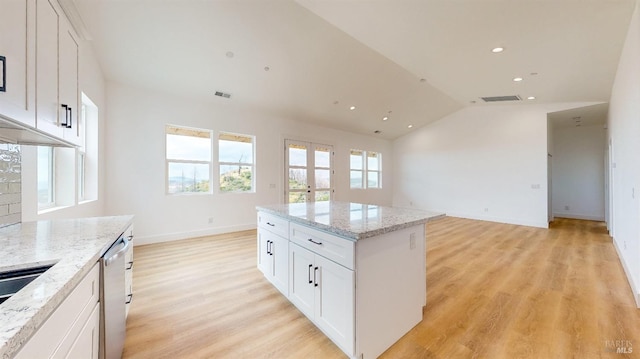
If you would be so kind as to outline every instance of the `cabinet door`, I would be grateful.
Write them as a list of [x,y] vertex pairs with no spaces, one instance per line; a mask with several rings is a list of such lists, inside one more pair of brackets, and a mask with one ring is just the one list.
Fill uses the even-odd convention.
[[0,115],[22,122],[35,128],[35,110],[34,106],[35,90],[35,70],[34,66],[35,54],[34,32],[35,26],[33,13],[35,9],[33,0],[2,0],[0,15],[0,56],[4,57],[4,61],[0,61]]
[[289,263],[290,267],[289,288],[289,300],[304,314],[309,318],[313,319],[315,302],[314,277],[314,254],[311,252],[293,243],[289,243]]
[[37,27],[36,36],[36,80],[37,84],[36,91],[36,127],[46,132],[58,137],[62,137],[63,133],[62,129],[58,124],[58,116],[62,109],[60,109],[58,96],[59,56],[58,52],[59,48],[59,25],[61,12],[53,0],[37,0],[36,5],[36,15]]
[[63,135],[64,139],[75,144],[80,145],[81,139],[80,124],[79,120],[81,116],[78,116],[80,111],[79,100],[80,96],[79,89],[79,71],[78,64],[79,50],[78,43],[74,36],[70,27],[67,23],[66,19],[62,18],[60,24],[60,30],[59,59],[60,73],[59,84],[61,113],[58,121],[67,125],[63,127]]
[[266,242],[270,241],[269,236],[269,232],[260,229],[258,230],[257,247],[257,258],[258,262],[257,265],[259,270],[266,276],[274,275],[270,272],[268,268],[271,261],[270,257],[269,259],[268,248],[271,244]]
[[354,347],[354,331],[355,311],[354,282],[354,272],[325,258],[320,256],[315,256],[315,264],[319,269],[319,278],[316,279],[319,285],[315,287],[316,291],[316,298],[314,318],[316,325],[320,328],[339,346],[347,353],[353,353]]
[[98,359],[99,353],[99,341],[100,319],[100,304],[96,303],[92,313],[65,357],[71,359],[75,358]]
[[273,264],[273,276],[271,280],[275,287],[281,291],[284,295],[288,297],[289,269],[289,241],[277,235],[272,235],[272,241],[271,248]]

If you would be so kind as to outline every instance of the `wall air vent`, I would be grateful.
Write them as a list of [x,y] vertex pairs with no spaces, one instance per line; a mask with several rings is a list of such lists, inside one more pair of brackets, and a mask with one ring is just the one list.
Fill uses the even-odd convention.
[[231,96],[231,94],[218,91],[216,91],[215,94],[215,96],[217,96],[225,98],[230,98]]
[[521,101],[521,98],[517,95],[511,95],[507,96],[500,96],[486,97],[482,97],[480,98],[486,102],[494,102],[513,101]]

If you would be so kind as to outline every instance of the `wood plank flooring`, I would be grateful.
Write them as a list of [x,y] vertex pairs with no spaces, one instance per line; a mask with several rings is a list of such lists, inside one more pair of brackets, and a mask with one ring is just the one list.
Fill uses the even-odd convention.
[[[557,219],[549,230],[447,217],[431,223],[427,226],[427,301],[423,321],[384,353],[380,358],[640,358],[640,310],[636,308],[628,283],[603,223],[598,222]],[[128,321],[124,358],[341,358],[347,357],[273,287],[256,268],[256,249],[255,230],[231,234],[135,247],[134,298]]]

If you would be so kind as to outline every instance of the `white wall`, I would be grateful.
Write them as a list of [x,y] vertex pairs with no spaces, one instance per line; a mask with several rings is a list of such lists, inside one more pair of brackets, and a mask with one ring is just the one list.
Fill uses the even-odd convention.
[[394,141],[393,145],[394,161],[394,187],[393,202],[395,206],[412,207],[444,212],[451,216],[541,227],[547,227],[548,198],[547,189],[547,113],[584,106],[583,103],[544,105],[500,105],[467,107],[438,121]]
[[[106,97],[104,76],[91,46],[91,42],[84,41],[80,42],[80,55],[79,72],[80,90],[86,94],[99,108],[98,171],[98,199],[94,201],[83,203],[79,205],[65,207],[39,214],[38,213],[37,193],[36,146],[22,146],[22,222],[29,221],[47,219],[73,218],[99,216],[104,215],[105,204],[104,179],[105,168],[104,153],[104,138],[106,126]],[[65,153],[72,153],[73,149],[64,149]],[[73,178],[78,178],[74,174]]]
[[[392,158],[390,141],[310,125],[237,106],[233,100],[215,98],[210,102],[203,102],[110,82],[107,87],[109,114],[109,125],[107,129],[107,213],[112,214],[134,214],[138,244],[178,239],[251,228],[256,226],[255,206],[282,203],[284,199],[284,139],[289,138],[333,145],[336,154],[334,159],[336,200],[390,205],[392,196],[392,175],[391,160],[383,163],[383,190],[349,190],[349,148],[355,148],[382,152],[383,160]],[[165,124],[172,124],[252,135],[256,135],[256,193],[192,195],[165,195]],[[212,216],[213,224],[207,223]]]
[[604,157],[606,141],[606,130],[600,125],[595,126],[565,127],[556,128],[553,133],[552,186],[553,215],[559,217],[604,221]]
[[640,307],[640,263],[638,259],[640,255],[640,205],[638,199],[640,195],[640,163],[639,159],[640,149],[640,6],[637,1],[635,12],[632,18],[614,82],[609,110],[609,125],[613,172],[613,176],[610,180],[613,206],[611,207],[612,223],[612,233],[616,247],[636,297],[636,302]]

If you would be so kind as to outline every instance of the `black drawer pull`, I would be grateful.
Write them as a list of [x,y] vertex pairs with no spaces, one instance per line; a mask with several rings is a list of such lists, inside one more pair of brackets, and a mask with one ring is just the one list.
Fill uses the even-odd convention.
[[309,238],[308,241],[317,245],[321,245],[324,243],[320,242],[317,242],[315,241],[311,238]]
[[269,222],[265,223],[270,226],[275,227],[275,224],[273,224]]
[[126,304],[130,304],[132,301],[133,294],[131,293],[132,294],[128,294],[127,297],[128,297],[126,302],[124,303]]
[[128,268],[127,266],[126,270],[131,270],[133,267],[133,261],[129,261],[131,262],[128,262]]

